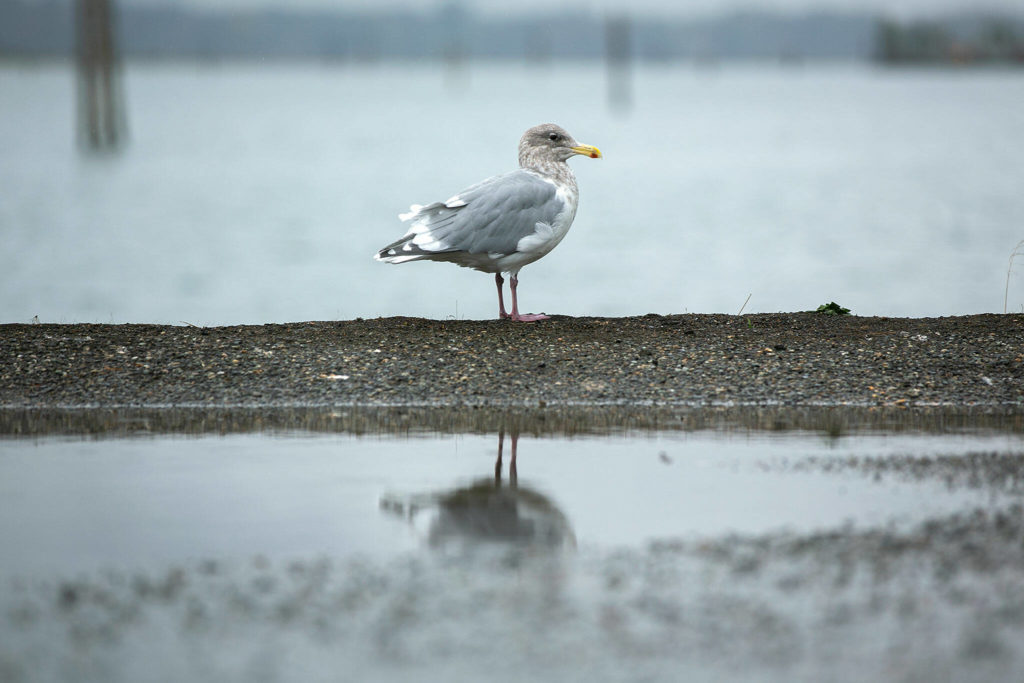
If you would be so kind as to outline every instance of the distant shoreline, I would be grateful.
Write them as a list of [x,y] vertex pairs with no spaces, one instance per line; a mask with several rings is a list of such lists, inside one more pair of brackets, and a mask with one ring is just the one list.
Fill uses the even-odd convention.
[[589,408],[638,412],[658,408],[847,408],[907,410],[992,409],[1004,415],[1024,414],[1024,314],[930,318],[834,317],[811,312],[743,315],[650,315],[624,318],[556,317],[540,323],[518,324],[505,321],[432,320],[396,317],[361,320],[201,328],[159,325],[51,324],[0,324],[0,410],[136,408],[230,409],[243,410],[332,407],[500,410]]
[[[542,64],[568,59],[584,59],[600,62],[613,52],[636,62],[714,62],[751,58],[797,62],[837,58],[884,62],[1024,63],[1024,20],[1018,8],[1005,7],[924,12],[898,19],[880,8],[846,9],[808,8],[801,10],[724,8],[717,12],[618,10],[612,14],[589,11],[584,4],[512,12],[481,11],[455,3],[430,8],[280,7],[219,8],[120,2],[113,17],[116,53],[127,56],[192,56],[211,59],[245,56],[274,59],[305,57],[358,62],[385,61],[396,58],[462,63],[485,57]],[[16,1],[0,4],[0,55],[74,55],[76,48],[76,16],[73,3]],[[608,45],[615,40],[619,51]]]

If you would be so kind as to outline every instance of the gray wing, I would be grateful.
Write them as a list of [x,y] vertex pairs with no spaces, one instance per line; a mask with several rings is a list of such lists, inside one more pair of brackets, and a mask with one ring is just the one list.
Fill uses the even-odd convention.
[[566,204],[557,194],[555,185],[528,171],[520,170],[493,177],[470,187],[446,201],[414,208],[400,218],[411,222],[410,230],[404,237],[380,250],[377,258],[396,262],[459,252],[474,254],[514,254],[520,239],[536,232],[538,223],[552,224],[558,214],[564,210]]

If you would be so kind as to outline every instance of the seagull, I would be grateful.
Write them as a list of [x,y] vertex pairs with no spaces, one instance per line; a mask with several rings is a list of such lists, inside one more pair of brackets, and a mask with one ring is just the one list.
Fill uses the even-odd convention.
[[[519,170],[485,179],[442,202],[411,206],[409,212],[398,215],[401,220],[409,223],[409,230],[403,237],[379,250],[374,259],[395,264],[420,260],[446,261],[496,275],[500,318],[528,322],[548,319],[546,314],[520,314],[517,299],[518,273],[522,267],[539,259],[555,248],[567,233],[575,217],[579,197],[576,179],[566,160],[574,155],[602,158],[599,148],[577,142],[565,129],[553,124],[543,124],[531,128],[523,134],[518,146]],[[510,274],[511,313],[504,306],[502,273]]]

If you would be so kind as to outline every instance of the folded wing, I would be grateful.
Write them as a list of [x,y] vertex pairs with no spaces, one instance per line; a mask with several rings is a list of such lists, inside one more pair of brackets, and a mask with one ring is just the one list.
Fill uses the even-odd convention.
[[410,228],[405,236],[380,250],[375,257],[379,260],[395,263],[419,259],[459,260],[459,254],[495,258],[515,253],[521,240],[549,228],[567,205],[559,195],[553,183],[529,171],[519,170],[511,173],[493,177],[468,188],[444,202],[438,202],[425,206],[412,206],[409,213],[400,215],[401,220],[410,222]]

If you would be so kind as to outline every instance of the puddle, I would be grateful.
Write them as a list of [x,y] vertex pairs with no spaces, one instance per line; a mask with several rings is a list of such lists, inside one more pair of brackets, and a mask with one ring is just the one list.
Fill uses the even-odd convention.
[[491,487],[477,488],[497,500],[505,490],[540,498],[562,515],[580,545],[597,548],[638,547],[654,539],[793,531],[803,533],[850,524],[860,527],[912,523],[957,511],[1005,504],[1008,495],[999,487],[949,486],[943,478],[870,477],[854,469],[826,472],[820,463],[857,457],[881,459],[915,453],[934,457],[969,452],[1009,452],[1022,444],[1017,436],[852,436],[834,440],[807,434],[772,433],[738,436],[713,432],[604,437],[548,438],[517,437],[517,489],[510,482],[512,434],[503,437],[504,460],[498,487],[494,478],[500,435],[465,435],[395,438],[316,435],[271,436],[252,434],[197,438],[163,437],[83,441],[63,438],[7,442],[0,457],[0,547],[15,549],[0,556],[0,570],[9,574],[63,572],[114,567],[143,568],[206,558],[305,557],[316,555],[384,559],[428,545],[431,532],[423,520],[446,508],[441,503],[482,480]]
[[1017,432],[893,433],[696,430],[577,436],[504,433],[382,435],[294,432],[86,439],[56,436],[4,440],[0,457],[0,680],[338,680],[445,680],[677,680],[681,676],[746,680],[991,679],[1024,673],[1019,644],[1024,633],[1024,516],[1021,510],[1024,440]]

